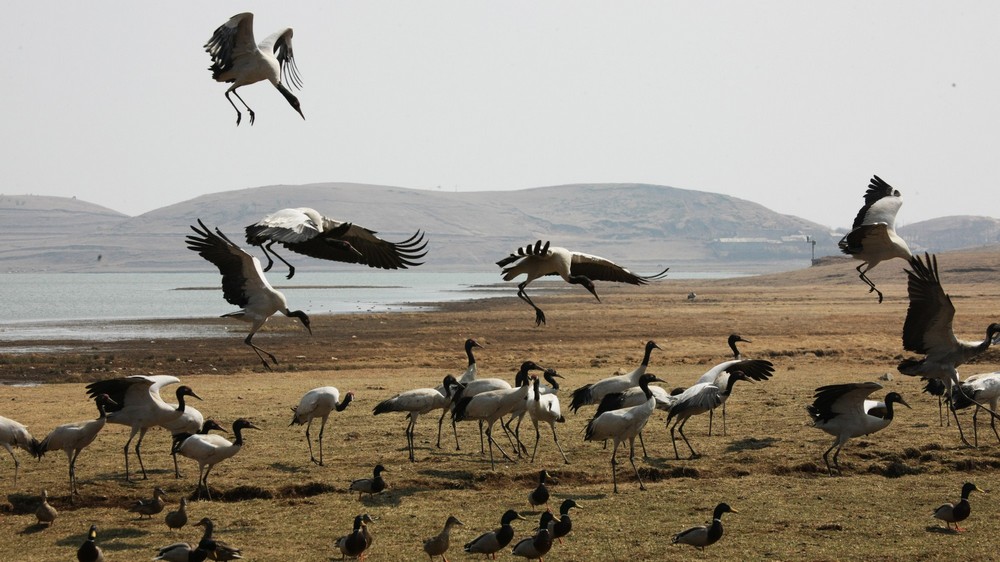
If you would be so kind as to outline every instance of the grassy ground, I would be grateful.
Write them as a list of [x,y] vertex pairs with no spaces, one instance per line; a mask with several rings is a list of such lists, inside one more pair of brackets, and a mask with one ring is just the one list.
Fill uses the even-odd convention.
[[[936,400],[921,393],[919,381],[896,374],[895,365],[904,355],[899,338],[907,303],[901,269],[887,263],[871,274],[887,297],[881,306],[856,278],[848,261],[782,276],[692,284],[676,280],[638,289],[601,286],[602,304],[573,292],[544,292],[535,300],[549,315],[550,326],[535,329],[530,308],[511,298],[460,304],[435,313],[377,314],[315,318],[311,339],[291,322],[279,321],[255,339],[283,360],[274,373],[264,373],[237,333],[228,339],[91,344],[59,354],[0,355],[0,378],[54,381],[39,387],[0,387],[0,414],[24,422],[39,439],[58,424],[96,417],[96,408],[84,398],[84,381],[133,374],[175,374],[205,399],[194,406],[228,426],[237,417],[249,417],[264,430],[247,432],[244,451],[217,466],[210,481],[222,500],[190,503],[192,522],[206,515],[216,521],[218,537],[242,547],[248,560],[339,560],[332,541],[349,531],[354,515],[366,512],[377,518],[370,560],[421,560],[421,540],[437,533],[450,513],[466,523],[454,532],[450,559],[465,559],[460,545],[496,525],[503,510],[514,508],[536,523],[539,512],[526,502],[540,467],[556,475],[553,506],[571,496],[585,507],[573,513],[575,530],[546,560],[635,560],[707,558],[797,560],[934,560],[960,554],[980,559],[994,558],[998,515],[992,496],[974,494],[966,533],[943,533],[929,515],[941,502],[955,501],[965,480],[989,490],[997,486],[1000,445],[981,419],[980,449],[961,448],[955,427],[939,427]],[[445,374],[464,370],[463,340],[472,336],[487,347],[478,353],[480,376],[511,378],[519,362],[530,358],[565,375],[564,410],[571,389],[639,364],[645,340],[654,339],[665,349],[653,353],[650,370],[673,386],[689,385],[703,372],[726,357],[725,337],[733,331],[754,341],[742,347],[746,357],[772,359],[777,371],[772,381],[738,385],[728,405],[728,435],[707,436],[707,417],[690,421],[686,432],[702,457],[675,459],[662,412],[655,413],[646,430],[649,458],[636,461],[649,490],[641,492],[625,456],[619,459],[619,495],[611,494],[610,452],[581,438],[592,408],[571,415],[557,429],[571,464],[565,466],[544,426],[537,461],[498,464],[496,472],[479,452],[474,424],[459,424],[460,452],[447,432],[436,449],[436,415],[421,417],[417,427],[417,463],[406,461],[403,414],[371,416],[373,405],[405,389],[437,385]],[[14,487],[12,462],[0,452],[0,534],[12,560],[64,560],[71,557],[93,522],[109,560],[152,559],[157,548],[178,540],[197,540],[200,528],[169,532],[161,516],[137,522],[126,507],[159,485],[167,491],[169,509],[194,489],[198,466],[182,458],[183,479],[173,479],[167,432],[152,429],[142,446],[149,480],[125,483],[122,451],[129,430],[110,424],[77,463],[82,499],[69,503],[65,455],[53,451],[37,462],[19,450],[22,477]],[[874,379],[891,372],[883,392],[899,391],[910,404],[885,431],[849,442],[840,457],[843,477],[826,476],[821,455],[833,439],[808,425],[804,407],[818,385]],[[943,280],[957,307],[956,331],[970,339],[980,338],[1000,310],[995,257],[974,255],[941,260]],[[347,411],[332,414],[325,437],[326,467],[310,464],[302,427],[289,427],[290,409],[308,389],[331,384],[357,395]],[[669,544],[672,534],[707,520],[720,500],[741,511],[725,517],[726,537],[703,553]],[[350,479],[368,476],[376,463],[385,464],[389,491],[363,500],[346,490]],[[52,528],[38,528],[32,514],[42,487],[61,514]],[[997,370],[999,356],[992,351],[962,374]],[[529,522],[516,522],[515,542],[529,531]],[[527,423],[521,433],[530,448],[535,436]]]

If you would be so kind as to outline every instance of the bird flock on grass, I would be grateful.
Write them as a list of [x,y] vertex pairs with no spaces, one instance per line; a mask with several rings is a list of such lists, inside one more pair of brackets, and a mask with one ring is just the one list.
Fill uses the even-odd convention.
[[[902,202],[900,191],[873,175],[850,232],[838,244],[843,252],[861,261],[856,272],[881,304],[885,297],[868,275],[881,261],[905,259],[909,305],[902,328],[902,348],[918,356],[902,359],[896,368],[902,374],[921,378],[952,412],[963,445],[978,447],[978,415],[985,411],[999,443],[995,410],[1000,397],[1000,373],[984,373],[961,380],[957,369],[1000,341],[1000,323],[988,325],[983,340],[960,341],[952,329],[956,309],[942,285],[936,255],[914,255],[895,229],[895,219]],[[222,315],[251,324],[244,341],[267,372],[279,364],[278,358],[252,341],[270,317],[278,313],[298,320],[311,335],[311,319],[304,311],[291,309],[285,296],[269,283],[265,275],[277,260],[287,265],[290,280],[296,268],[276,251],[274,245],[308,257],[387,270],[421,266],[428,244],[422,229],[397,243],[384,240],[371,229],[325,216],[310,207],[282,208],[245,227],[246,244],[260,248],[268,265],[199,219],[186,238],[187,247],[218,268],[225,301],[241,309]],[[124,447],[124,480],[150,479],[141,454],[142,441],[150,428],[162,427],[171,433],[175,478],[182,478],[176,456],[192,460],[200,471],[191,499],[214,499],[208,476],[218,464],[236,465],[244,443],[244,431],[263,429],[246,417],[232,421],[232,438],[210,433],[227,429],[185,402],[200,397],[175,376],[135,375],[88,383],[86,393],[98,411],[98,418],[56,426],[42,441],[34,438],[23,424],[0,416],[0,442],[14,460],[13,482],[17,486],[21,465],[14,449],[23,449],[39,459],[48,451],[62,450],[67,455],[70,503],[81,496],[75,467],[80,453],[97,439],[108,423],[130,427]],[[419,415],[440,412],[436,448],[440,448],[444,416],[450,415],[456,451],[461,451],[457,426],[462,421],[477,421],[483,456],[488,451],[491,470],[498,468],[494,450],[508,463],[535,463],[542,435],[539,425],[547,425],[564,465],[571,462],[560,444],[557,426],[566,423],[559,396],[561,374],[530,359],[520,363],[512,384],[501,378],[480,378],[473,350],[482,345],[469,338],[464,347],[469,362],[464,374],[445,376],[439,386],[414,388],[380,400],[371,414],[405,413],[408,461],[417,463],[415,430]],[[727,436],[726,405],[738,383],[762,383],[774,376],[776,367],[768,360],[743,358],[736,344],[752,342],[734,333],[727,339],[733,357],[707,370],[689,387],[669,392],[653,383],[665,382],[648,370],[652,352],[661,346],[649,339],[638,368],[584,385],[572,391],[567,411],[577,414],[588,405],[597,407],[582,433],[583,441],[610,443],[612,493],[618,494],[618,453],[625,447],[639,490],[647,489],[636,462],[635,439],[639,438],[645,460],[648,456],[642,433],[658,410],[663,413],[676,461],[682,461],[675,436],[679,434],[695,463],[700,457],[683,429],[693,417],[708,413],[708,436],[712,436],[715,410],[721,408],[721,436]],[[239,100],[253,125],[257,116],[236,90],[266,79],[304,119],[301,103],[291,90],[302,86],[292,47],[292,28],[282,28],[259,43],[254,40],[253,13],[240,13],[218,27],[204,47],[211,59],[212,79],[232,85],[224,93],[242,123],[243,112],[232,99]],[[650,275],[637,275],[609,259],[536,241],[519,248],[496,262],[504,282],[525,276],[517,286],[517,297],[533,309],[537,328],[548,323],[546,314],[525,291],[533,281],[550,275],[586,289],[600,303],[595,281],[643,285],[665,278],[669,267]],[[806,408],[813,426],[836,438],[821,455],[830,476],[844,474],[838,458],[848,439],[885,430],[895,417],[896,405],[911,407],[898,392],[888,392],[880,402],[869,397],[884,387],[875,382],[820,385]],[[494,558],[507,548],[512,556],[541,560],[574,529],[569,509],[584,509],[573,498],[564,498],[556,516],[549,506],[556,478],[545,468],[533,471],[538,484],[527,492],[528,507],[541,513],[537,528],[516,530],[514,524],[528,519],[513,507],[498,514],[500,522],[464,544],[464,552]],[[310,461],[324,467],[324,434],[330,414],[345,412],[356,394],[325,385],[304,393],[289,425],[304,425]],[[194,525],[204,528],[199,542],[178,542],[161,548],[153,560],[188,561],[241,559],[241,550],[214,537],[215,523],[205,516]],[[354,516],[350,531],[329,544],[344,557],[364,559],[372,548],[375,518],[365,513]],[[711,522],[673,534],[672,543],[704,548],[723,538],[722,515],[739,512],[723,501],[714,508]],[[345,490],[370,503],[393,488],[382,476],[394,471],[379,463],[368,476],[346,483]],[[956,532],[971,513],[969,495],[980,487],[966,481],[958,502],[942,504],[931,515]],[[431,560],[446,559],[452,536],[465,523],[449,514],[439,532],[423,541],[422,550]],[[141,520],[159,516],[172,500],[156,485],[148,498],[138,500],[127,510]],[[92,524],[77,552],[78,561],[105,561],[96,526]],[[163,518],[168,529],[182,534],[188,521],[189,498],[184,497]],[[48,490],[42,490],[34,515],[39,526],[54,527],[60,512],[49,502]],[[967,441],[955,411],[973,407],[973,444]],[[519,433],[525,415],[534,427],[535,441],[530,454]],[[320,421],[317,458],[310,432],[317,417]],[[164,400],[160,390],[175,385],[175,405]],[[133,441],[140,472],[132,473],[129,449]]]

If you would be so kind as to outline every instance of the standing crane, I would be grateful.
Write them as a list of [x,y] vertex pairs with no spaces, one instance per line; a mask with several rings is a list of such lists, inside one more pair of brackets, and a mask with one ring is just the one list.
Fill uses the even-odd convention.
[[580,407],[590,404],[599,404],[606,394],[617,392],[623,392],[638,385],[638,381],[648,368],[652,349],[662,349],[654,341],[650,340],[646,344],[641,364],[635,370],[623,375],[609,377],[592,384],[587,384],[573,391],[570,406],[571,410],[576,413]]
[[[292,408],[294,414],[290,426],[307,424],[306,435],[310,453],[311,461],[320,466],[323,466],[323,435],[329,415],[334,411],[341,412],[354,400],[353,392],[347,392],[342,402],[339,398],[339,390],[331,385],[310,390],[302,397],[298,406]],[[314,457],[310,434],[311,422],[317,417],[321,418],[321,426],[319,436],[319,460]]]
[[131,481],[128,449],[134,437],[139,434],[135,447],[135,451],[143,475],[143,479],[147,479],[140,451],[142,441],[147,431],[152,427],[167,424],[180,418],[185,410],[185,395],[200,399],[191,388],[185,385],[177,388],[176,395],[178,403],[176,407],[165,402],[160,396],[159,390],[165,386],[179,383],[180,379],[167,375],[134,375],[128,377],[104,380],[88,384],[86,390],[91,398],[104,394],[110,396],[115,403],[109,407],[108,418],[109,423],[131,426],[131,433],[124,447],[126,481]]
[[643,374],[639,379],[638,383],[646,398],[645,402],[638,406],[607,411],[591,419],[586,427],[585,436],[585,441],[613,440],[613,451],[611,459],[611,463],[614,486],[614,493],[617,493],[616,457],[619,444],[624,441],[628,440],[630,451],[629,458],[642,491],[645,488],[634,462],[634,441],[637,435],[641,432],[655,408],[656,401],[648,385],[653,382],[663,382],[654,375],[650,374]]
[[565,419],[562,415],[559,400],[557,394],[542,394],[539,390],[539,379],[535,378],[533,382],[532,399],[528,401],[528,412],[531,418],[535,431],[536,440],[532,453],[531,462],[534,462],[540,437],[539,426],[539,421],[549,424],[553,434],[554,441],[566,464],[570,464],[558,440],[555,426],[557,422],[564,423]]
[[[955,392],[952,397],[952,409],[956,410],[965,408],[973,405],[973,401],[981,403],[988,401],[990,405],[990,411],[995,412],[1000,401],[1000,372],[990,372],[971,376],[961,383],[961,392]],[[974,446],[978,447],[978,417],[979,409],[977,408],[973,414]],[[996,417],[991,417],[991,428],[1000,443],[1000,433],[996,430]]]
[[406,412],[409,420],[406,430],[407,445],[410,461],[414,463],[414,428],[419,416],[441,408],[445,408],[450,402],[454,387],[461,387],[453,375],[447,375],[443,380],[444,393],[440,392],[434,388],[420,388],[406,391],[377,404],[373,410],[373,416],[391,412]]
[[14,484],[16,487],[20,463],[14,453],[14,448],[18,447],[32,454],[37,448],[39,443],[37,439],[33,438],[24,425],[2,416],[0,416],[0,444],[7,450],[15,464]]
[[279,243],[288,250],[318,259],[361,264],[380,269],[405,269],[423,264],[417,261],[426,255],[426,244],[423,233],[419,230],[409,238],[400,242],[389,242],[377,236],[377,232],[358,225],[329,218],[309,207],[281,209],[246,227],[245,231],[247,243],[261,248],[268,262],[263,271],[268,272],[273,264],[272,255],[290,268],[286,278],[291,279],[296,269],[273,249],[274,243]]
[[[485,433],[489,445],[491,468],[495,470],[493,447],[495,446],[507,460],[513,462],[512,458],[502,449],[492,436],[493,427],[496,421],[509,414],[520,404],[525,401],[531,388],[527,383],[517,388],[487,391],[470,397],[464,396],[457,400],[452,414],[455,421],[474,420],[483,420],[487,426]],[[519,441],[515,446],[521,446]]]
[[543,245],[540,239],[533,246],[529,244],[497,262],[502,269],[503,280],[510,281],[522,274],[526,274],[526,279],[518,285],[518,297],[532,307],[536,314],[536,327],[546,322],[544,312],[536,306],[524,290],[534,280],[547,275],[559,275],[566,283],[582,285],[600,302],[595,286],[593,281],[606,281],[642,285],[664,277],[669,268],[651,276],[639,276],[605,258],[574,251],[559,247],[551,247],[549,241]]
[[199,480],[197,492],[199,498],[203,487],[208,497],[212,500],[210,488],[207,481],[209,474],[216,464],[235,455],[241,450],[244,443],[242,433],[243,429],[261,429],[247,419],[241,418],[233,422],[232,429],[236,439],[232,442],[221,436],[212,434],[200,435],[193,435],[180,444],[177,449],[178,453],[194,460],[199,464]]
[[883,301],[883,294],[867,276],[867,272],[881,262],[896,258],[911,259],[912,254],[904,240],[898,236],[894,229],[896,215],[902,203],[901,194],[876,175],[871,179],[865,195],[865,203],[856,216],[851,231],[840,240],[838,245],[842,252],[863,261],[856,269],[859,273],[859,278],[870,287],[869,292],[877,292],[879,304]]
[[210,70],[215,81],[233,84],[225,91],[225,97],[237,112],[237,126],[241,123],[242,114],[230,97],[231,92],[243,104],[250,116],[250,125],[254,123],[255,113],[236,92],[238,88],[265,80],[269,81],[304,120],[299,99],[286,87],[286,83],[300,90],[302,83],[295,63],[292,46],[293,28],[285,28],[273,34],[256,44],[253,31],[253,13],[245,12],[233,16],[224,24],[218,27],[204,47],[212,61]]
[[[683,427],[690,418],[696,415],[711,411],[722,403],[722,396],[731,393],[733,387],[736,382],[742,380],[754,381],[742,372],[730,368],[725,387],[720,387],[710,382],[695,384],[674,397],[666,422],[670,429],[672,444],[675,451],[675,459],[680,459],[675,440],[675,429],[679,432],[691,452],[691,459],[699,457],[682,431]],[[675,420],[671,427],[670,420]]]
[[882,388],[880,384],[872,382],[822,386],[816,389],[813,404],[806,407],[815,427],[836,437],[834,443],[824,452],[823,457],[831,476],[833,471],[828,458],[829,452],[836,448],[833,458],[833,466],[840,470],[837,460],[841,449],[849,438],[870,434],[888,427],[894,416],[893,403],[899,403],[910,408],[900,394],[893,392],[888,393],[884,402],[866,399],[871,393]]
[[275,364],[279,363],[275,356],[253,344],[252,339],[254,335],[274,313],[280,312],[286,316],[298,318],[311,335],[310,318],[301,310],[289,310],[285,296],[270,285],[262,272],[259,260],[232,242],[217,228],[213,234],[199,218],[200,228],[190,226],[197,236],[190,235],[186,237],[188,247],[216,266],[222,275],[222,285],[225,301],[243,309],[222,315],[251,323],[250,331],[243,342],[254,350],[266,370],[272,369],[261,353],[265,354]]
[[106,394],[100,394],[95,397],[95,401],[99,414],[98,419],[61,425],[52,430],[37,446],[34,452],[36,457],[41,458],[46,451],[62,449],[69,460],[69,477],[71,496],[79,495],[75,471],[75,463],[81,451],[92,443],[108,421],[107,408],[117,406],[117,403]]
[[[909,304],[902,332],[903,346],[905,350],[924,355],[923,359],[907,358],[902,360],[896,369],[902,374],[942,380],[946,386],[945,396],[950,399],[954,388],[962,394],[957,367],[986,351],[991,345],[1000,341],[1000,323],[991,323],[986,329],[986,336],[981,342],[958,340],[953,331],[955,309],[949,295],[945,293],[941,285],[936,256],[925,254],[923,261],[919,255],[910,259],[911,269],[907,269]],[[965,438],[957,414],[952,410],[963,444],[972,447]],[[977,408],[984,408],[980,403],[974,401]],[[998,415],[987,410],[994,419]]]
[[[727,387],[730,372],[740,371],[751,380],[757,381],[766,380],[772,376],[774,371],[773,365],[770,361],[762,360],[744,360],[736,346],[736,342],[751,342],[733,333],[729,338],[729,344],[734,353],[734,359],[720,363],[707,371],[697,380],[695,384],[710,383],[721,388]],[[723,435],[726,435],[726,403],[731,393],[719,395],[722,408],[723,428]],[[709,434],[711,437],[714,414],[714,408],[709,411]]]
[[[461,376],[457,379],[459,383],[467,385],[477,379],[478,373],[478,366],[472,349],[476,347],[484,347],[474,340],[470,338],[465,341],[464,347],[468,360],[467,367]],[[439,419],[438,426],[438,435],[436,447],[440,449],[441,434],[444,417],[449,413],[450,404],[442,409],[442,413]],[[456,450],[460,450],[460,447],[457,435],[457,428],[454,422],[452,424],[454,437],[456,442]],[[440,392],[444,392],[443,385],[437,388]],[[509,388],[509,384],[504,381],[500,381]]]

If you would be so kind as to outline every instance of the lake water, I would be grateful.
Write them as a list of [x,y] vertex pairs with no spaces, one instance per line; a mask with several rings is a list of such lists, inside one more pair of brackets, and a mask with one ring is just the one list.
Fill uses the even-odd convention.
[[[106,341],[224,335],[226,330],[217,326],[178,326],[140,322],[149,319],[181,319],[217,317],[237,309],[223,300],[219,275],[214,272],[192,273],[111,273],[77,274],[62,273],[0,274],[0,343],[30,340],[83,340]],[[403,311],[433,303],[515,295],[515,283],[503,283],[496,273],[454,273],[370,270],[358,272],[311,272],[275,283],[275,287],[283,292],[293,309],[301,309],[310,314]],[[673,279],[700,279],[730,277],[736,274],[714,273],[670,273]],[[234,321],[234,325],[243,330],[242,323]],[[12,347],[5,347],[5,351],[18,351]]]

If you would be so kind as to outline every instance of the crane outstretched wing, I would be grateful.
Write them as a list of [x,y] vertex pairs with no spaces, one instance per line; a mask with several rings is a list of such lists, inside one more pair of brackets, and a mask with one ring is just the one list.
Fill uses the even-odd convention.
[[227,22],[216,29],[204,47],[211,57],[213,65],[209,68],[215,78],[232,68],[236,59],[258,49],[253,34],[253,13],[245,12],[233,16]]
[[915,353],[928,354],[935,350],[945,350],[956,349],[958,342],[953,331],[953,321],[955,309],[950,298],[944,291],[940,282],[936,257],[926,253],[924,260],[918,254],[910,259],[911,269],[907,270],[909,303],[902,336],[904,349]]
[[822,386],[816,389],[813,404],[807,407],[808,411],[815,422],[823,422],[844,414],[860,416],[864,415],[864,402],[871,393],[883,387],[875,382],[864,382]]
[[186,239],[188,248],[199,253],[203,258],[216,265],[222,275],[222,286],[225,300],[231,304],[242,307],[247,306],[253,293],[258,293],[271,287],[264,276],[259,261],[231,241],[218,229],[213,233],[198,219],[201,230],[192,224],[191,228],[198,236],[188,235]]
[[427,243],[422,232],[418,231],[410,237],[400,242],[390,242],[376,236],[376,232],[360,226],[349,223],[337,223],[334,229],[305,241],[282,243],[289,250],[315,258],[342,262],[363,264],[373,268],[388,269],[404,269],[422,264],[419,259],[425,256]]
[[597,256],[581,253],[573,252],[571,263],[571,275],[582,275],[592,280],[626,283],[636,285],[642,285],[665,277],[669,267],[656,274],[648,276],[637,275],[607,259]]
[[293,28],[286,28],[269,36],[262,41],[258,47],[262,51],[272,50],[279,63],[282,83],[289,84],[297,89],[301,89],[302,83],[294,58],[292,44]]

